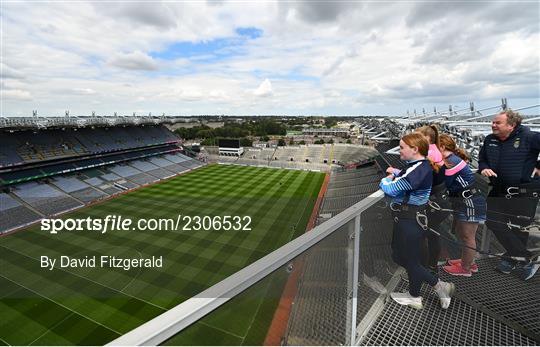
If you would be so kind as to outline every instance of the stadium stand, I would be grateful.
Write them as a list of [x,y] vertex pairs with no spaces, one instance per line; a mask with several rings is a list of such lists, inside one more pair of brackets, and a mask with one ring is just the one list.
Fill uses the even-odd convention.
[[24,161],[17,152],[18,142],[15,137],[7,136],[6,137],[2,136],[0,142],[0,166],[10,166],[22,164]]
[[377,151],[370,147],[344,144],[327,144],[323,145],[309,145],[278,147],[274,149],[269,149],[247,148],[243,156],[235,158],[231,158],[214,154],[215,151],[211,149],[208,152],[210,160],[219,163],[232,163],[244,165],[261,166],[267,166],[271,167],[304,170],[313,170],[327,172],[331,171],[332,167],[338,165],[353,165],[370,161],[377,155]]
[[174,173],[170,171],[166,170],[162,168],[157,168],[157,169],[149,171],[148,174],[149,174],[160,179],[164,179],[167,178],[174,176]]
[[78,178],[74,177],[68,177],[58,176],[54,178],[53,178],[51,182],[52,183],[66,193],[71,193],[78,190],[85,189],[89,187],[86,183],[79,180]]
[[395,168],[402,169],[407,165],[402,161],[401,161],[398,154],[387,153],[387,151],[396,147],[399,146],[399,140],[393,140],[388,142],[377,144],[376,148],[379,153],[384,160],[385,161],[379,161],[380,164],[386,164],[387,166],[391,166]]
[[171,164],[171,162],[161,157],[153,157],[149,159],[150,162],[158,167],[164,168],[169,165]]
[[[90,177],[92,178],[85,179],[84,182],[94,187],[108,195],[113,195],[118,193],[122,191],[121,189],[117,188],[115,188],[113,184],[109,183],[102,179],[98,177]],[[113,174],[109,174],[110,176],[115,175]]]
[[12,131],[3,131],[0,140],[0,167],[6,167],[46,160],[82,156],[88,154],[104,153],[178,142],[177,138],[172,133],[162,126],[147,126],[143,130],[135,126],[128,127],[94,128],[70,129],[60,130],[56,129]]
[[139,173],[137,174],[125,177],[128,180],[136,184],[140,185],[144,185],[152,183],[158,181],[158,179],[145,173]]
[[16,199],[5,193],[0,193],[0,234],[21,226],[27,225],[40,219],[41,215],[25,206],[18,201]]
[[164,157],[165,159],[177,164],[187,160],[189,159],[185,159],[184,156],[180,156],[171,154],[168,154],[164,155]]
[[[113,181],[120,180],[121,178],[121,177],[113,173],[109,173],[111,172],[103,174],[102,175],[100,178],[106,181]],[[104,171],[107,172],[109,171]]]
[[[133,125],[133,121],[118,127],[113,125],[127,122],[121,118],[104,119],[99,117],[83,121],[68,118],[54,119],[42,118],[20,119],[3,121],[0,131],[0,186],[3,190],[0,209],[2,220],[0,224],[0,234],[38,220],[44,216],[54,215],[80,207],[92,202],[200,167],[202,163],[180,153],[179,139],[168,129],[152,120],[152,124]],[[43,128],[43,123],[48,123],[52,126]],[[89,126],[79,127],[86,122]]]
[[118,165],[114,165],[108,168],[111,171],[121,177],[127,178],[127,177],[136,175],[141,173],[141,171],[137,170],[137,169],[126,164],[120,164]]
[[87,203],[99,200],[109,196],[109,194],[103,192],[92,187],[88,187],[88,188],[83,189],[72,192],[70,195],[82,202]]
[[105,182],[101,179],[97,177],[93,177],[85,179],[84,178],[84,182],[90,185],[94,186],[98,186],[104,183]]
[[130,166],[131,166],[143,172],[147,172],[153,170],[158,169],[158,166],[155,165],[149,162],[140,160],[135,160],[130,162]]
[[28,182],[13,187],[13,193],[22,200],[44,215],[54,215],[83,206],[83,204],[66,194],[46,183]]

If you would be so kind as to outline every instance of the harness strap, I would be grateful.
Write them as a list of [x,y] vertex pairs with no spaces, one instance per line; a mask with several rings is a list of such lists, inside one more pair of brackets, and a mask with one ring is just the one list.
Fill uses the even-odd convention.
[[507,199],[523,197],[527,197],[536,198],[540,197],[540,188],[534,187],[536,188],[531,188],[514,186],[510,186],[505,189],[505,196]]
[[400,204],[390,203],[390,209],[395,222],[397,222],[401,219],[417,219],[417,214],[420,213],[425,214],[426,210],[426,205],[422,205]]

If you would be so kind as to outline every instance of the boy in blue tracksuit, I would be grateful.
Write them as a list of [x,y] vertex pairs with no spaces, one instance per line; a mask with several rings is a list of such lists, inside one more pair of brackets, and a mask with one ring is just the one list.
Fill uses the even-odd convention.
[[422,243],[425,232],[417,222],[417,213],[425,213],[425,206],[428,202],[432,184],[433,174],[433,167],[431,162],[427,159],[429,144],[421,134],[413,133],[404,136],[400,141],[400,157],[408,163],[407,167],[399,173],[392,173],[381,180],[380,187],[386,195],[392,198],[391,207],[394,218],[394,225],[392,245],[392,256],[394,261],[406,269],[409,279],[409,293],[391,293],[392,299],[398,303],[419,309],[423,307],[420,293],[421,285],[425,282],[432,286],[440,299],[441,307],[445,310],[449,305],[456,287],[451,283],[443,282],[421,265]]

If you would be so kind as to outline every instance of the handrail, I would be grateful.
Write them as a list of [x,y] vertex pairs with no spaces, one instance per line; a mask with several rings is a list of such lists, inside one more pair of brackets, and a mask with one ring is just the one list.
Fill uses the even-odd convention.
[[382,199],[385,195],[379,190],[325,222],[317,226],[308,232],[295,239],[204,291],[127,333],[112,341],[107,345],[156,345],[168,339],[222,305],[293,259],[336,231],[341,227],[358,216],[368,208]]

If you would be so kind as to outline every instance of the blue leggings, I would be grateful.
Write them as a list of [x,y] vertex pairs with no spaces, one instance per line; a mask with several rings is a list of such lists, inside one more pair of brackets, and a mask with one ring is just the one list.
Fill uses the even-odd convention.
[[421,284],[425,282],[432,286],[436,285],[438,278],[421,265],[422,247],[424,236],[424,232],[415,220],[401,218],[398,222],[394,224],[392,243],[392,257],[395,262],[406,269],[409,279],[409,292],[412,296],[416,297],[420,296]]

